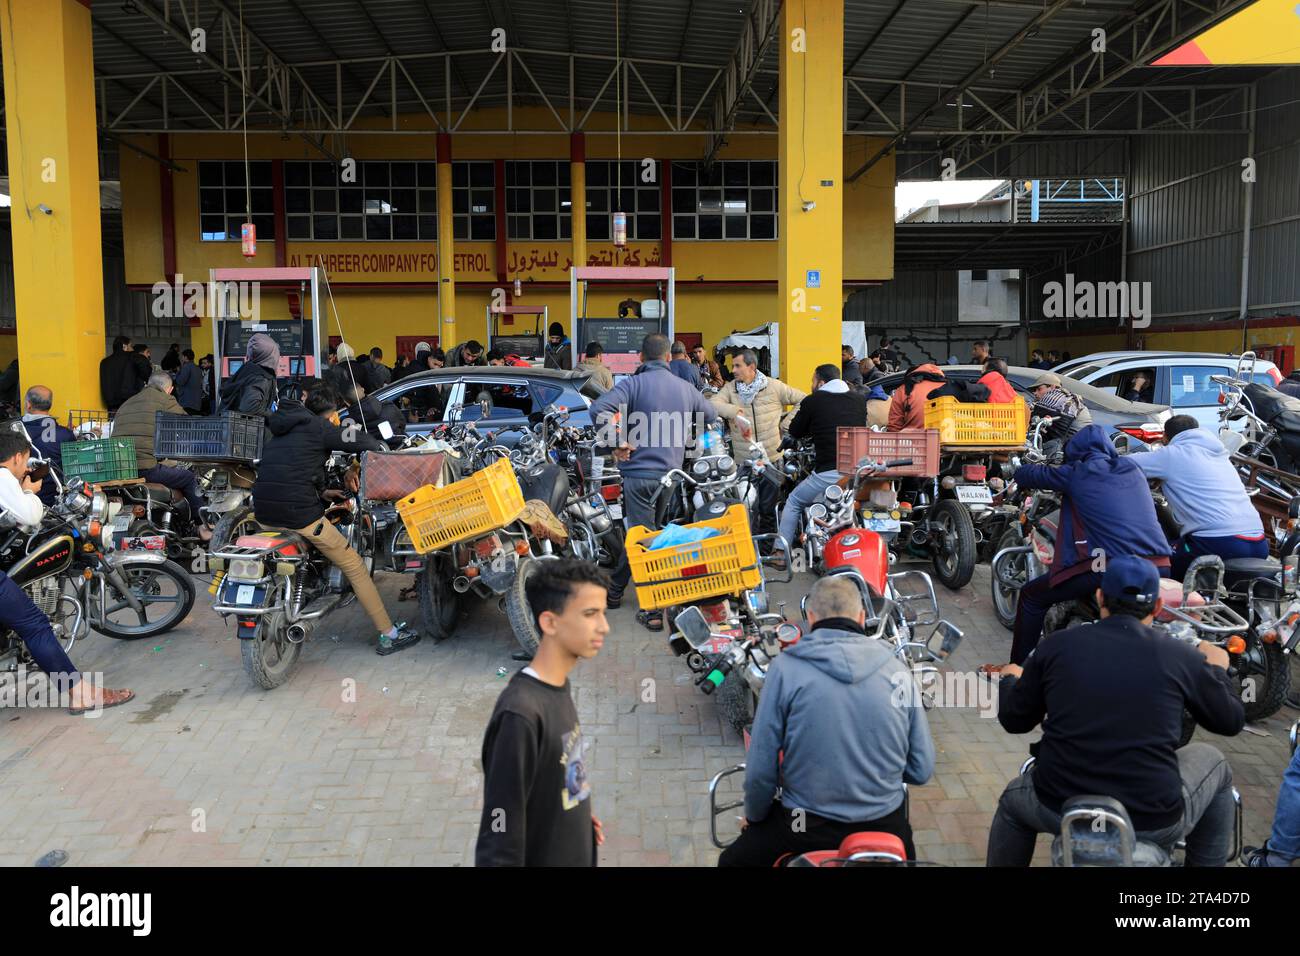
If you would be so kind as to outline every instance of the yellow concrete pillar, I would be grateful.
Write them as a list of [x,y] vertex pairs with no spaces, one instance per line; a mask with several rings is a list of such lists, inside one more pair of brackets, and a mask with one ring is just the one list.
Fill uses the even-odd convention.
[[571,164],[570,179],[572,258],[574,266],[585,267],[587,263],[587,249],[585,179],[585,135],[580,132],[571,134]]
[[90,8],[77,0],[0,0],[0,41],[3,60],[18,350],[22,385],[43,384],[53,388],[56,417],[71,408],[102,409],[97,366],[104,356],[105,321],[102,270],[99,178]]
[[456,303],[454,257],[453,186],[451,144],[449,133],[438,133],[437,139],[438,264],[439,276],[439,346],[446,352],[458,344],[456,326]]
[[840,0],[796,0],[782,4],[779,76],[779,283],[781,330],[781,380],[806,391],[817,364],[840,364],[843,264],[843,143],[842,84],[844,7]]

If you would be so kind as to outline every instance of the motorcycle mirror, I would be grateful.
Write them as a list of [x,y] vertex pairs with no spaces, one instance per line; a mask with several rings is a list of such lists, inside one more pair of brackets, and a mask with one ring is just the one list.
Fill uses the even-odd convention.
[[674,622],[677,629],[695,649],[699,649],[706,645],[711,638],[711,631],[708,623],[703,614],[698,607],[689,607],[677,615]]
[[[949,622],[940,620],[927,641],[927,646],[940,660],[947,660],[960,644],[964,637],[964,633],[957,627]],[[941,641],[939,649],[935,651],[934,644],[936,637],[940,637]]]

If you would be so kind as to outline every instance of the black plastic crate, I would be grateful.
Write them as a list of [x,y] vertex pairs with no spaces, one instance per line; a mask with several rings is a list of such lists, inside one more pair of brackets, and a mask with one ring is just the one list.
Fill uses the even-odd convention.
[[261,456],[265,420],[260,417],[231,412],[213,416],[192,416],[181,414],[158,412],[156,416],[155,437],[155,455],[159,460],[168,459],[187,461],[215,461],[251,463]]

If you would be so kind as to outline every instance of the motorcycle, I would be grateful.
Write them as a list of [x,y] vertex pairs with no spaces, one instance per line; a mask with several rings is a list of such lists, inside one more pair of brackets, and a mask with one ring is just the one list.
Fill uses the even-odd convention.
[[1220,386],[1220,437],[1231,454],[1258,461],[1272,468],[1295,475],[1300,468],[1300,401],[1254,380],[1254,352],[1246,352],[1239,359],[1235,376],[1210,375],[1211,380]]
[[[267,690],[284,684],[298,667],[304,643],[320,620],[330,612],[354,600],[344,573],[293,531],[260,529],[210,553],[209,564],[214,572],[212,590],[216,597],[212,609],[226,619],[234,616],[244,670],[255,683]],[[361,552],[364,560],[372,561],[361,525],[355,487],[350,488],[351,456],[334,452],[326,466],[328,505],[321,520],[335,524],[350,546]]]
[[[52,468],[47,479],[56,482],[57,500],[46,512],[38,529],[23,528],[10,513],[0,508],[0,565],[13,582],[23,589],[48,619],[65,653],[92,628],[114,639],[133,640],[162,635],[184,621],[193,605],[195,593],[189,574],[159,551],[112,551],[111,506],[106,496],[77,478],[62,486]],[[11,631],[0,632],[0,665],[11,670],[30,661],[24,643]]]

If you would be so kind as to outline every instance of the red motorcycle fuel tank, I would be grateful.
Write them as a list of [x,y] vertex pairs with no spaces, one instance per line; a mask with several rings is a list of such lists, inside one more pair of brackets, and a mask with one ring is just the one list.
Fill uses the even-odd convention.
[[825,546],[823,556],[825,566],[828,571],[838,567],[851,567],[857,570],[865,581],[880,595],[884,595],[886,591],[889,562],[888,550],[882,537],[875,532],[857,528],[846,528],[835,534]]
[[75,552],[74,540],[70,535],[59,535],[46,541],[13,565],[6,573],[15,584],[22,586],[32,581],[60,573],[71,565]]

